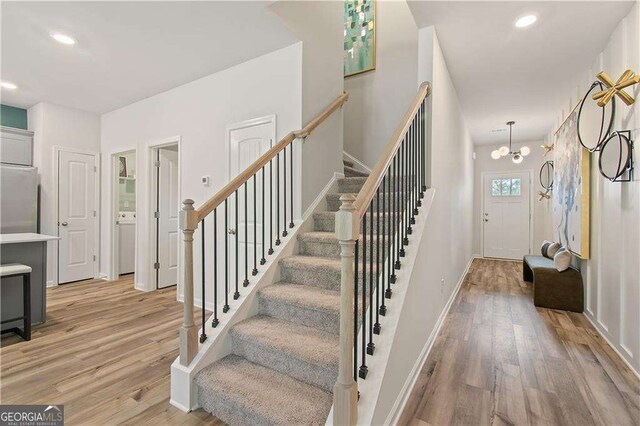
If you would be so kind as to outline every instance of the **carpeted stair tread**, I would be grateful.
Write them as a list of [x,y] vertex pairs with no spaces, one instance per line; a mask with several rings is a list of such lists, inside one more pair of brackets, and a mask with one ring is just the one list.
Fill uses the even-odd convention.
[[[318,256],[328,258],[339,258],[341,254],[341,248],[339,242],[335,236],[335,232],[317,231],[313,231],[298,234],[299,248],[300,254],[314,257]],[[382,249],[382,244],[386,244],[389,239],[382,235],[379,238],[375,235],[373,236],[374,256],[378,248]],[[369,226],[367,226],[367,236],[368,246],[371,241]],[[371,251],[368,247],[367,252],[367,259],[371,255]],[[362,242],[363,237],[362,233],[359,238]],[[377,229],[374,222],[374,230]]]
[[304,284],[280,282],[273,285],[269,285],[258,292],[258,296],[260,313],[300,324],[309,327],[314,327],[330,333],[339,334],[339,317],[340,295],[338,291],[325,289]]
[[370,176],[368,172],[361,171],[351,167],[345,165],[344,168],[344,173],[345,177],[366,177]]
[[[331,333],[339,334],[340,291],[330,290],[306,284],[280,282],[261,289],[258,294],[261,313],[289,321],[294,321],[305,326],[318,328]],[[359,310],[362,311],[362,301],[358,300]]]
[[338,366],[339,358],[339,337],[333,334],[287,321],[263,315],[257,315],[234,325],[232,332],[233,336],[242,339],[262,342],[262,344],[279,350],[299,359],[304,359],[315,364],[327,366]]
[[230,355],[201,370],[196,377],[199,406],[229,424],[292,425],[324,425],[332,405],[331,394],[317,387],[310,385],[268,368],[252,363],[241,357]]
[[336,291],[324,289],[303,284],[282,282],[265,287],[259,291],[259,296],[272,300],[276,300],[281,303],[299,305],[314,310],[332,313],[339,313],[340,309],[340,293]]
[[349,160],[343,159],[343,165],[346,166],[353,168],[354,166],[354,162],[353,162]]
[[[336,211],[325,211],[313,213],[314,227],[314,231],[319,232],[335,232],[335,221]],[[377,226],[377,222],[380,218],[384,218],[381,222],[381,228],[384,224],[384,230],[387,234],[391,232],[391,223],[389,219],[393,216],[388,213],[384,213],[374,214],[374,226]],[[368,226],[371,215],[367,212],[367,228]],[[365,224],[361,223],[361,233],[363,225]]]
[[289,375],[296,379],[322,388],[327,391],[331,391],[337,377],[339,358],[339,335],[276,318],[263,315],[258,315],[240,322],[231,329],[233,353],[243,357],[250,361]]
[[343,193],[355,193],[359,192],[366,181],[368,177],[346,177],[338,179],[338,192]]
[[316,286],[319,287],[339,291],[340,287],[340,282],[341,262],[339,258],[329,258],[314,256],[295,255],[280,260],[281,272],[281,279],[284,281]]
[[[345,193],[340,193],[328,194],[325,198],[327,202],[327,212],[334,212],[338,211],[342,203],[339,198],[343,195],[351,195],[357,197],[358,193],[352,192],[347,192]],[[385,201],[389,202],[393,200],[392,196],[393,197],[395,193],[391,192],[392,193],[386,193]]]

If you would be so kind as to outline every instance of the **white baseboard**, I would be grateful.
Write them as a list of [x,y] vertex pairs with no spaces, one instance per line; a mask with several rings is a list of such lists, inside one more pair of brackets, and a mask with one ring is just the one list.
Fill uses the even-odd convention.
[[343,150],[343,156],[345,157],[355,165],[363,171],[365,171],[371,173],[371,169],[355,157],[347,152]]
[[589,321],[598,333],[613,350],[621,359],[625,364],[634,374],[640,380],[640,372],[635,369],[630,363],[621,353],[605,334],[591,317],[585,313],[583,314]]
[[46,287],[49,288],[57,287],[58,285],[56,282],[55,284],[53,280],[47,280],[46,283]]
[[337,180],[344,177],[343,173],[334,172],[333,176],[310,205],[305,211],[302,217],[302,221],[306,220],[316,211],[318,207],[325,199],[330,190]]
[[439,317],[433,330],[424,346],[394,404],[385,423],[391,425],[396,425],[405,407],[421,371],[425,363],[447,315],[457,295],[473,261],[478,256],[472,255],[456,286]]

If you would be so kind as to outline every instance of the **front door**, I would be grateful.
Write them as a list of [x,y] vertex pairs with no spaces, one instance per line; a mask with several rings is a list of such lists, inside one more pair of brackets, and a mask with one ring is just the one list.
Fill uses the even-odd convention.
[[87,279],[94,278],[96,255],[95,250],[96,210],[95,199],[96,159],[95,155],[60,151],[58,161],[59,184],[58,188],[59,204],[58,218],[59,248],[59,283],[64,283]]
[[483,230],[483,253],[484,257],[511,259],[521,259],[525,254],[529,254],[530,250],[530,180],[528,172],[514,172],[512,173],[493,173],[484,175],[483,190],[483,203],[484,209],[482,218]]
[[158,150],[159,163],[158,184],[158,213],[157,260],[157,288],[163,288],[177,284],[179,247],[178,216],[180,207],[178,174],[179,168],[177,151],[162,148]]
[[[231,283],[243,283],[251,276],[255,266],[259,263],[262,256],[262,172],[260,172],[237,191],[237,216],[235,195],[229,198],[228,236],[229,240],[229,267]],[[228,140],[230,151],[230,158],[229,181],[241,173],[263,154],[271,148],[275,131],[275,117],[271,116],[237,124],[229,127],[228,132]],[[269,204],[269,164],[265,168],[265,204]],[[276,170],[275,163],[273,169],[274,174]],[[236,261],[236,244],[237,248],[237,264]],[[268,214],[264,220],[269,220]]]

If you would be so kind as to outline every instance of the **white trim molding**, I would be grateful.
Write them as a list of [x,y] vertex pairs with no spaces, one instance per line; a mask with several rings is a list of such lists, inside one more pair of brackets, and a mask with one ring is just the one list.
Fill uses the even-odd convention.
[[343,157],[346,157],[348,161],[350,161],[354,163],[354,165],[361,169],[361,170],[366,172],[371,173],[371,168],[366,165],[359,160],[355,157],[347,152],[343,150]]

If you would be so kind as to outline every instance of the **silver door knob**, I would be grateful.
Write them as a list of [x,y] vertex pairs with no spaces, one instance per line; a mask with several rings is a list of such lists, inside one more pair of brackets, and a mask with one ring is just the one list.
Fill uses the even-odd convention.
[[228,234],[233,235],[237,234],[236,233],[236,230],[233,228],[229,228],[228,230]]
[[66,226],[69,224],[66,222],[62,222],[61,224],[62,226]]

